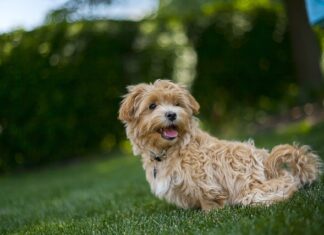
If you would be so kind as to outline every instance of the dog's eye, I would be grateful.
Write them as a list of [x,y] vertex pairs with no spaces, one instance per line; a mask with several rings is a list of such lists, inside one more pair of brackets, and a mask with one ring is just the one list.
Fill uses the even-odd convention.
[[180,103],[176,103],[175,106],[180,106]]
[[154,103],[153,103],[149,105],[149,109],[152,110],[154,110],[155,109],[157,105]]

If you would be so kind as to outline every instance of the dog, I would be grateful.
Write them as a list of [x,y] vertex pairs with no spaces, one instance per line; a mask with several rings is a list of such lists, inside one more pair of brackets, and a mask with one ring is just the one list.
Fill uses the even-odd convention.
[[134,155],[140,155],[147,179],[152,191],[156,196],[182,208],[197,208],[208,211],[228,205],[267,205],[287,199],[296,191],[304,185],[313,183],[321,173],[321,159],[307,146],[290,145],[286,144],[275,146],[270,153],[267,149],[257,149],[252,141],[243,142],[222,140],[212,136],[200,129],[198,119],[193,115],[197,115],[200,107],[198,103],[185,87],[167,80],[157,80],[150,84],[143,83],[128,87],[128,93],[124,96],[119,109],[119,118],[125,125],[127,137],[131,142]]

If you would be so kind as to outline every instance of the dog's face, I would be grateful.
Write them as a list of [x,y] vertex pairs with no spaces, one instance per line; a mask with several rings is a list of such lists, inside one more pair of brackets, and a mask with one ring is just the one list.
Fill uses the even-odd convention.
[[190,129],[193,114],[198,113],[199,105],[197,102],[184,87],[166,80],[158,80],[153,84],[141,84],[128,87],[129,93],[124,96],[119,112],[119,119],[126,124],[128,137],[141,145],[160,149],[177,143]]

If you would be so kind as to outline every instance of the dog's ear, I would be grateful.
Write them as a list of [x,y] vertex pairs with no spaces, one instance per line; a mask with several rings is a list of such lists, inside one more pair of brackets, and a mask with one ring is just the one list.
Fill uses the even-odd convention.
[[142,98],[147,86],[146,84],[140,84],[133,86],[129,86],[127,87],[128,93],[124,96],[120,106],[118,119],[119,118],[121,121],[126,122],[131,122],[135,116],[135,113],[138,106]]
[[188,103],[191,110],[192,110],[193,114],[198,114],[199,112],[200,106],[199,104],[196,100],[189,92],[188,90],[187,92],[187,96],[189,103]]
[[191,109],[193,114],[198,114],[199,112],[200,106],[198,102],[196,100],[190,93],[186,86],[177,84],[177,86],[181,89],[187,100],[187,104],[190,109]]

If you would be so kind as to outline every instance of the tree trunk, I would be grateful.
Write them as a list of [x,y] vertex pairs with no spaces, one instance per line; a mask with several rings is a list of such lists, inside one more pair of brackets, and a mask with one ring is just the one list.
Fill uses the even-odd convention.
[[290,33],[291,40],[293,53],[293,57],[298,80],[301,86],[306,90],[314,90],[320,88],[323,84],[323,80],[320,67],[320,58],[321,54],[318,43],[315,38],[314,32],[312,30],[309,23],[306,10],[305,1],[303,0],[285,0],[286,9],[288,20],[288,25]]

